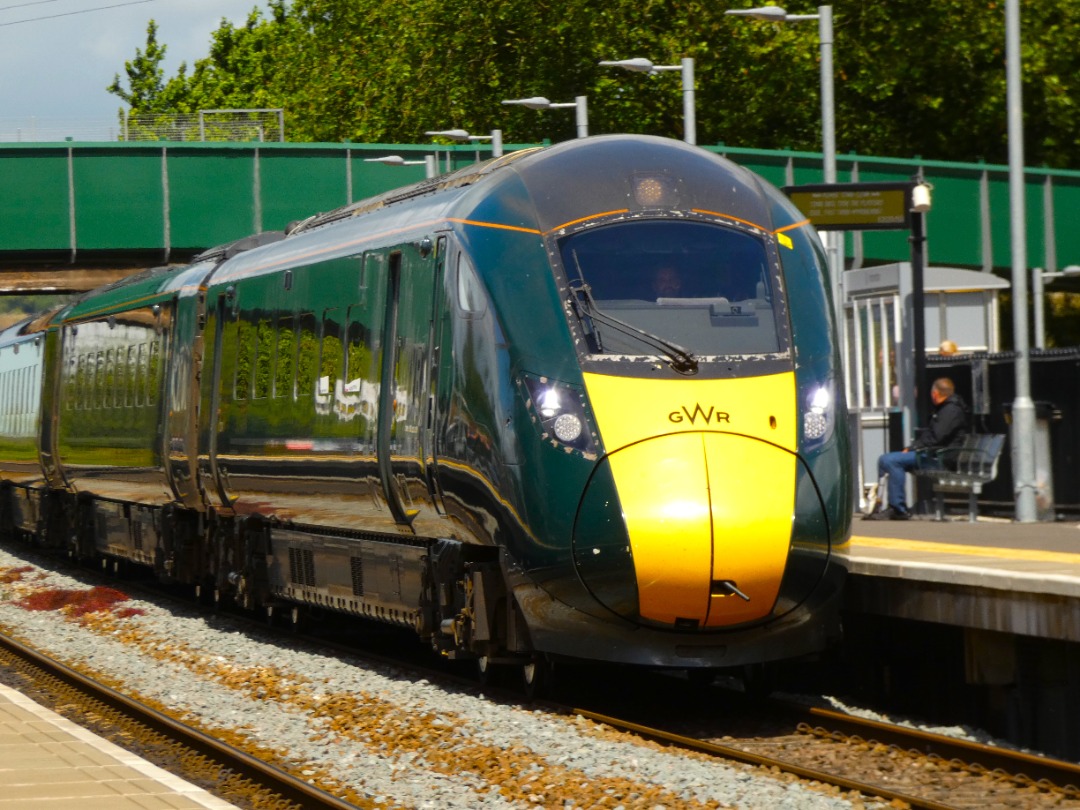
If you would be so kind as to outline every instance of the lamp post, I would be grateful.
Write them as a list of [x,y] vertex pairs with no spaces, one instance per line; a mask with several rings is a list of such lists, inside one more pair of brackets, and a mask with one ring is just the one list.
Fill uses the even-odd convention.
[[777,6],[769,6],[747,9],[733,9],[725,11],[725,15],[744,16],[759,20],[777,22],[793,22],[818,19],[821,63],[820,70],[824,180],[827,184],[836,182],[835,129],[833,83],[833,58],[832,53],[833,39],[832,6],[826,5],[818,7],[818,14],[788,14],[784,8]]
[[1060,271],[1046,271],[1038,267],[1032,268],[1032,293],[1034,304],[1034,333],[1036,348],[1045,349],[1045,337],[1046,333],[1045,320],[1045,280],[1053,280],[1059,278],[1080,276],[1080,265],[1070,265],[1065,267]]
[[1030,365],[1027,308],[1024,304],[1027,295],[1025,198],[1020,19],[1019,0],[1005,0],[1007,141],[1008,145],[1012,297],[1014,344],[1017,358],[1015,369],[1015,397],[1012,408],[1013,422],[1011,437],[1016,522],[1024,523],[1035,522],[1037,518],[1036,492],[1037,488],[1034,450],[1035,424],[1035,409],[1030,390]]
[[680,70],[682,77],[684,125],[684,141],[689,144],[696,145],[696,128],[694,58],[682,58],[680,65],[655,65],[651,60],[641,57],[632,59],[600,62],[600,66],[618,67],[630,71],[651,74]]
[[433,156],[427,156],[422,160],[405,160],[401,155],[387,155],[379,157],[364,159],[364,162],[374,162],[390,166],[425,165],[425,173],[427,178],[435,177],[437,173]]
[[523,106],[530,109],[539,110],[566,108],[576,108],[576,125],[578,138],[588,137],[587,96],[576,96],[574,102],[560,103],[554,103],[544,97],[534,97],[518,99],[504,100],[500,103],[507,105]]
[[452,140],[463,142],[472,142],[490,140],[492,147],[492,157],[498,157],[503,154],[502,147],[502,131],[498,129],[492,130],[490,135],[473,135],[462,129],[456,128],[454,129],[424,132],[428,136],[440,136],[448,138]]
[[917,184],[912,188],[910,213],[911,217],[910,241],[911,247],[910,259],[912,278],[912,332],[914,352],[914,384],[910,390],[916,396],[915,408],[917,427],[926,428],[929,424],[928,400],[929,392],[921,390],[926,376],[925,317],[925,215],[931,208],[931,188],[920,175],[915,178]]
[[[788,14],[784,8],[777,6],[769,6],[747,9],[733,9],[725,11],[726,15],[743,16],[758,20],[777,22],[794,22],[810,20],[817,20],[819,24],[820,62],[820,88],[823,160],[823,175],[825,183],[835,183],[837,179],[835,133],[832,5],[818,6],[818,14]],[[823,232],[822,236],[828,253],[838,325],[842,323],[843,306],[841,277],[842,267],[840,249],[843,239],[842,233]]]

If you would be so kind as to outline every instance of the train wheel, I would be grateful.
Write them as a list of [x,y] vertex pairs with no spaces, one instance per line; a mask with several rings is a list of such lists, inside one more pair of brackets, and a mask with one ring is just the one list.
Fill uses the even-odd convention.
[[293,606],[290,611],[290,628],[293,633],[298,633],[302,632],[304,624],[304,617],[301,607],[297,606]]
[[477,660],[477,673],[479,681],[482,686],[494,686],[498,679],[500,672],[498,667],[492,663],[489,656],[480,656]]
[[545,656],[535,656],[522,666],[522,680],[526,696],[530,699],[541,697],[549,691],[553,681],[554,671],[551,663]]

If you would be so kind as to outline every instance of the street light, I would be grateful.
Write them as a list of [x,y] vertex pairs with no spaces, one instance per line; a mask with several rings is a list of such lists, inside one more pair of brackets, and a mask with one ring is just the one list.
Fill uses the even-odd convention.
[[1032,292],[1034,301],[1035,329],[1036,348],[1045,349],[1045,293],[1044,281],[1065,277],[1073,277],[1080,276],[1080,265],[1070,265],[1065,267],[1060,271],[1045,271],[1041,268],[1037,267],[1032,268]]
[[833,41],[832,5],[818,7],[818,14],[789,14],[780,6],[770,6],[741,10],[732,9],[725,11],[725,15],[744,16],[759,20],[778,22],[794,22],[818,19],[821,62],[820,67],[820,74],[824,179],[826,183],[836,183],[835,127],[833,82],[834,84],[832,51]]
[[503,154],[502,147],[502,131],[498,129],[492,130],[490,135],[473,135],[462,129],[456,128],[447,130],[424,132],[428,136],[441,136],[453,140],[463,142],[472,142],[490,140],[492,147],[492,157],[498,157]]
[[696,145],[696,131],[694,62],[694,58],[683,58],[680,65],[655,65],[651,60],[641,57],[626,60],[606,61],[601,61],[599,66],[606,66],[617,67],[634,72],[641,72],[653,75],[660,72],[680,71],[682,75],[684,124],[684,141],[692,145]]
[[[726,15],[743,16],[758,20],[777,22],[795,22],[817,19],[819,24],[820,60],[820,88],[821,104],[824,183],[833,183],[837,181],[835,136],[833,46],[832,5],[818,7],[818,14],[788,14],[784,8],[777,6],[769,6],[740,10],[733,9],[725,11]],[[842,323],[843,306],[841,277],[842,265],[838,241],[842,243],[842,235],[838,232],[835,238],[831,232],[822,232],[822,237],[828,252],[830,269],[833,280],[834,302],[837,309],[837,324]]]
[[544,97],[534,97],[518,99],[504,100],[500,103],[507,105],[515,105],[537,110],[542,110],[564,108],[576,108],[576,125],[578,138],[588,137],[587,102],[587,96],[576,96],[574,102],[560,103],[554,103]]
[[405,160],[401,155],[388,155],[379,157],[364,159],[364,162],[374,162],[390,166],[426,165],[425,173],[427,178],[433,178],[436,174],[435,164],[433,156],[427,156],[422,160]]
[[1034,448],[1036,427],[1035,406],[1031,397],[1030,374],[1030,347],[1026,301],[1027,291],[1026,265],[1027,261],[1022,85],[1021,18],[1018,0],[1005,0],[1005,29],[1006,109],[1009,176],[1010,220],[1013,335],[1016,356],[1011,438],[1016,522],[1029,523],[1037,521],[1036,492],[1038,488]]

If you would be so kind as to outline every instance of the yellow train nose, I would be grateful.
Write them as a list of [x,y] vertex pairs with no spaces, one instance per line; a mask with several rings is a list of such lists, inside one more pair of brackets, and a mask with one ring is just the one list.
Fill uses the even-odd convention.
[[793,453],[766,442],[737,434],[689,432],[660,437],[622,448],[608,457],[628,533],[638,591],[639,614],[642,619],[680,626],[718,627],[761,619],[771,612],[779,591],[791,541],[797,461]]

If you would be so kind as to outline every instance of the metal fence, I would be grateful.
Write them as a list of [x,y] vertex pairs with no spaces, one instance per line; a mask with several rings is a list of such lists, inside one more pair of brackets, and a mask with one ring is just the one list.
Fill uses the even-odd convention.
[[81,142],[97,142],[120,141],[123,133],[123,122],[120,116],[95,119],[81,118],[43,118],[37,117],[15,118],[0,118],[0,143],[33,143],[70,141]]
[[90,119],[39,118],[11,119],[0,118],[0,143],[86,142],[159,141],[188,142],[283,142],[285,138],[284,110],[280,109],[238,109],[234,110],[204,110],[190,114],[153,114],[131,115],[121,110],[114,118]]

